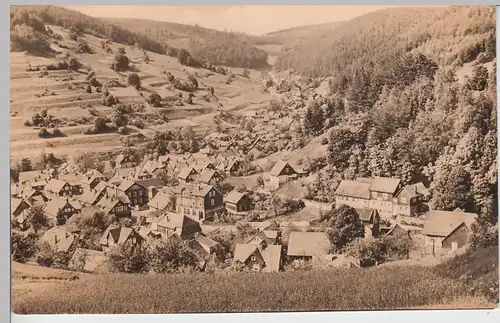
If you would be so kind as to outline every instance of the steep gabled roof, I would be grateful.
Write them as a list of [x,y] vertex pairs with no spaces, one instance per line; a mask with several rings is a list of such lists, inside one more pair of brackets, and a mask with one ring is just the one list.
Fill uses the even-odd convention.
[[170,212],[167,212],[160,221],[157,222],[157,226],[168,228],[174,230],[179,229],[192,228],[201,233],[201,228],[199,223],[184,215],[179,214]]
[[363,182],[347,180],[342,180],[339,184],[336,191],[335,190],[335,195],[339,195],[352,197],[366,199],[370,199],[370,193],[369,189],[371,185]]
[[68,182],[57,179],[51,179],[47,184],[45,187],[45,190],[49,192],[56,193],[60,193],[63,188],[67,183]]
[[56,250],[61,251],[67,252],[74,242],[76,237],[71,233],[61,228],[56,227],[52,227],[52,228],[46,231],[42,237],[41,240],[47,243],[51,246],[55,248]]
[[202,183],[208,184],[217,174],[218,173],[214,170],[210,169],[206,169],[198,176],[197,180]]
[[151,208],[162,210],[168,207],[171,203],[171,199],[169,195],[165,193],[161,192],[159,192],[148,202],[148,206]]
[[228,194],[228,195],[224,197],[224,201],[227,202],[234,204],[237,204],[240,200],[246,196],[244,193],[241,193],[234,189]]
[[435,236],[446,237],[462,223],[466,223],[465,224],[470,231],[471,225],[476,221],[477,215],[473,213],[460,212],[440,211],[433,210],[428,212],[424,226],[423,233],[425,235]]
[[287,165],[291,168],[293,169],[293,168],[289,163],[282,160],[277,161],[270,172],[270,175],[274,176],[278,176]]
[[393,178],[375,177],[371,183],[370,187],[370,191],[379,192],[390,194],[394,194],[396,192],[397,188],[401,182],[400,179]]
[[198,174],[198,173],[194,167],[186,167],[182,169],[177,176],[178,178],[186,180],[190,175],[194,175]]
[[318,256],[325,255],[329,253],[331,249],[331,244],[328,238],[324,232],[304,232],[292,231],[289,236],[288,245],[288,249],[287,256]]

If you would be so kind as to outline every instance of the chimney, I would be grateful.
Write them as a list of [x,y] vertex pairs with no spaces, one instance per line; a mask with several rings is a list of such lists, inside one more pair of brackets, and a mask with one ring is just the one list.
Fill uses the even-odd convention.
[[54,236],[54,244],[57,244],[58,242],[57,236]]

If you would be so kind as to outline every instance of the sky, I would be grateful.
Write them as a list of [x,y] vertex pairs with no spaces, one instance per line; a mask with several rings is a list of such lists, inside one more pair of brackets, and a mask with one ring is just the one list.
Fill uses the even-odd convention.
[[198,6],[192,5],[176,6],[172,5],[168,6],[153,5],[145,6],[65,6],[70,9],[77,10],[88,15],[98,17],[129,18],[146,19],[179,23],[192,25],[197,24],[203,27],[221,30],[243,32],[254,35],[260,35],[270,32],[292,27],[348,20],[367,13],[387,8],[387,6],[361,6],[289,5],[232,6],[224,5]]

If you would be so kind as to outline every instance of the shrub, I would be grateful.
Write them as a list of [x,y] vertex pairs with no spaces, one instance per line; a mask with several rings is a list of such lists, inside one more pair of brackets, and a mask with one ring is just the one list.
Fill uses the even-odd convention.
[[127,84],[133,86],[137,89],[139,89],[141,86],[141,82],[140,78],[137,73],[130,73],[127,77]]
[[198,268],[198,260],[196,254],[182,241],[174,237],[164,241],[157,241],[150,250],[149,255],[150,263],[149,265],[151,269],[158,273],[170,273],[177,272],[181,269],[188,267],[194,268]]
[[59,128],[54,128],[52,134],[55,137],[60,137],[65,136],[62,133]]
[[193,75],[189,75],[188,79],[191,83],[195,89],[198,88],[198,82],[194,76]]
[[119,52],[115,57],[114,60],[111,65],[111,68],[116,71],[124,71],[128,69],[129,65],[129,61],[128,57],[123,54]]
[[77,45],[77,47],[75,51],[77,53],[92,53],[92,51],[90,47],[86,41],[84,39],[78,38]]
[[170,83],[174,82],[175,78],[171,73],[172,72],[167,72],[166,75],[167,79]]
[[413,247],[413,244],[410,238],[406,236],[397,236],[393,237],[383,237],[370,240],[365,240],[360,238],[353,241],[346,247],[346,254],[354,257],[358,259],[362,267],[375,266],[388,261],[394,260],[407,259],[410,251]]
[[147,272],[148,268],[148,256],[146,248],[140,245],[134,245],[130,243],[125,243],[114,248],[110,250],[108,257],[108,261],[112,268],[113,269],[120,272],[130,273],[134,273]]
[[336,209],[330,211],[329,229],[327,232],[329,238],[332,245],[337,251],[342,250],[342,248],[358,238],[364,238],[364,226],[355,209],[347,205],[343,205]]
[[25,263],[35,255],[37,251],[37,236],[34,234],[24,234],[16,230],[12,230],[11,235],[11,254],[14,261],[22,263]]
[[48,132],[46,128],[41,128],[38,133],[38,136],[41,138],[46,138],[50,137],[50,133]]
[[54,249],[46,242],[41,242],[38,247],[38,252],[36,256],[36,261],[40,266],[47,267],[51,267],[54,263],[55,259],[54,258]]
[[74,57],[70,57],[67,63],[69,71],[70,70],[76,71],[81,68],[81,63]]
[[149,95],[148,102],[148,103],[152,105],[154,107],[160,107],[161,105],[161,100],[162,100],[161,96],[157,93],[152,93]]
[[108,107],[114,106],[114,105],[119,103],[119,102],[118,98],[110,94],[109,94],[103,97],[103,105],[107,106]]

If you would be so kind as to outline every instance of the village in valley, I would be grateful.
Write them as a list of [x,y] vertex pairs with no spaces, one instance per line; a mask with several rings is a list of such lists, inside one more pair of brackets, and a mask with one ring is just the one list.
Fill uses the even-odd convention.
[[[11,217],[13,269],[28,275],[42,267],[68,271],[77,275],[147,274],[151,275],[203,273],[209,275],[255,272],[280,274],[286,272],[405,266],[435,266],[468,252],[480,215],[460,183],[449,191],[463,194],[431,202],[436,193],[445,196],[446,190],[432,185],[437,177],[434,165],[411,168],[408,162],[391,162],[380,144],[365,149],[362,137],[368,124],[366,114],[350,111],[352,117],[345,117],[350,101],[331,94],[336,82],[330,77],[306,77],[290,68],[284,71],[220,66],[193,58],[187,50],[166,46],[162,55],[141,44],[126,44],[105,38],[106,29],[99,29],[101,34],[49,18],[54,7],[23,15],[21,7],[14,18],[26,22],[11,26],[11,35],[20,28],[33,29],[50,43],[47,48],[50,55],[11,50]],[[261,46],[270,58],[280,51],[267,43]],[[43,28],[37,28],[35,13],[44,19]],[[493,74],[496,59],[483,65]],[[368,132],[368,141],[386,134]],[[19,284],[18,297],[29,294]],[[481,162],[481,167],[495,169],[495,165]],[[376,157],[366,166],[368,152]],[[141,21],[130,24],[141,31]],[[425,151],[435,161],[437,153]],[[349,122],[348,128],[341,128],[341,122]]]

